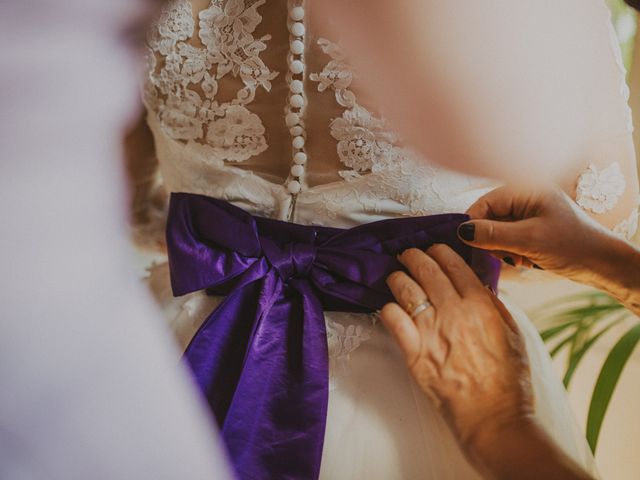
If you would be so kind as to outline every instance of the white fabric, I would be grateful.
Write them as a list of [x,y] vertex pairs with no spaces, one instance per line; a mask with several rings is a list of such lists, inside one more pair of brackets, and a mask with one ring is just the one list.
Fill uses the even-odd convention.
[[0,140],[0,216],[3,225],[0,237],[0,306],[0,477],[4,480],[56,480],[225,479],[228,475],[208,417],[192,392],[186,374],[177,366],[175,348],[155,318],[159,314],[135,278],[125,222],[125,193],[118,145],[126,117],[136,100],[135,67],[121,37],[122,29],[142,14],[140,3],[122,0],[26,1],[1,3],[0,10]]

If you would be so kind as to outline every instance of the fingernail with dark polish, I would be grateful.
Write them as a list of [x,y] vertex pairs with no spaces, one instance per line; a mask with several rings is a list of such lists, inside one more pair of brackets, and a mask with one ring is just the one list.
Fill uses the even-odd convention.
[[509,265],[515,267],[515,263],[512,257],[508,257],[508,256],[503,258],[503,261]]
[[475,238],[475,225],[472,223],[464,223],[459,226],[458,230],[458,234],[463,240],[468,241],[473,241]]

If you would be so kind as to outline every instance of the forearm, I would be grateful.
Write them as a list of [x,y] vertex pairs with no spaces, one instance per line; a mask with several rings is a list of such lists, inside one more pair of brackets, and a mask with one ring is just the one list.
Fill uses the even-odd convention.
[[606,248],[599,254],[593,268],[597,273],[594,277],[593,286],[602,289],[617,299],[636,315],[640,315],[640,250],[632,244],[611,236],[606,244]]
[[570,480],[588,480],[592,478],[579,467],[576,463],[557,447],[553,441],[535,421],[530,419],[527,419],[496,428],[491,428],[477,435],[468,448],[469,457],[483,476],[488,479],[504,480],[517,478],[521,480],[555,479]]

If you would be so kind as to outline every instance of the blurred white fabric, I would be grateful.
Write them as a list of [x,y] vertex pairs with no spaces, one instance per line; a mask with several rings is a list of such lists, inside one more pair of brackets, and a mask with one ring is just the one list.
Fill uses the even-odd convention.
[[132,268],[125,222],[124,179],[118,146],[129,106],[136,104],[136,67],[121,34],[125,26],[145,12],[141,3],[124,0],[25,1],[0,3],[0,49],[3,66],[0,72],[0,214],[2,225],[0,240],[0,308],[0,479],[218,479],[227,477],[210,422],[192,392],[186,375],[175,362],[176,352]]

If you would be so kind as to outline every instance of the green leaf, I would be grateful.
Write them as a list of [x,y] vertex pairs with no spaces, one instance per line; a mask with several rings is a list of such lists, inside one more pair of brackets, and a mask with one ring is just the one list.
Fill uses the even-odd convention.
[[548,328],[553,328],[562,324],[570,324],[575,323],[587,318],[595,317],[597,319],[609,315],[618,311],[624,310],[624,307],[619,304],[614,305],[593,305],[585,306],[543,317],[537,317],[538,320],[545,320],[550,321],[551,324],[559,324]]
[[554,347],[550,352],[550,357],[554,357],[566,346],[574,340],[575,336],[575,332],[574,332],[555,345]]
[[596,304],[595,300],[608,301],[613,299],[611,297],[598,291],[583,292],[573,295],[564,297],[547,302],[531,312],[531,316],[538,316],[538,315],[548,311],[554,307],[558,307],[576,303],[578,302],[583,303],[590,300],[590,304]]
[[541,338],[542,336],[543,341],[548,341],[572,326],[581,321],[581,319],[576,319],[578,320],[573,320],[547,329],[540,332]]
[[581,331],[589,329],[595,322],[600,321],[618,311],[625,310],[623,306],[619,304],[613,305],[592,305],[575,309],[557,314],[551,318],[553,319],[552,323],[562,322],[555,325],[551,326],[540,332],[541,337],[545,342],[564,332],[568,328],[575,326]]
[[640,340],[640,323],[633,327],[623,335],[612,349],[606,359],[602,367],[595,386],[590,404],[587,422],[587,439],[592,451],[595,452],[602,424],[611,399],[621,374],[634,349]]
[[579,316],[583,318],[589,316],[607,314],[616,311],[623,310],[625,307],[618,303],[611,304],[589,305],[575,308],[561,313],[557,315],[558,317]]
[[571,306],[597,306],[601,305],[608,306],[619,306],[619,302],[617,300],[610,296],[601,292],[582,292],[578,294],[559,298],[546,303],[532,311],[532,315],[541,314],[551,311],[556,310],[561,307],[563,308],[567,308]]
[[614,320],[587,341],[576,351],[570,356],[567,368],[563,380],[565,387],[568,387],[571,380],[580,362],[589,349],[594,345],[597,340],[613,327],[621,322],[621,321],[628,316],[626,314]]

